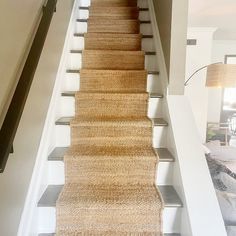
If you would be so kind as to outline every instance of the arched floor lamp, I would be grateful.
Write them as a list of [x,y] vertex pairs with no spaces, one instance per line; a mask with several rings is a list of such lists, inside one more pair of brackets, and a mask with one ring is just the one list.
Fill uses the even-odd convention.
[[226,88],[231,88],[236,87],[236,65],[234,64],[223,64],[222,62],[219,62],[204,66],[195,71],[188,79],[184,84],[186,87],[192,79],[193,79],[195,74],[204,69],[207,68],[207,74],[206,83],[206,87]]

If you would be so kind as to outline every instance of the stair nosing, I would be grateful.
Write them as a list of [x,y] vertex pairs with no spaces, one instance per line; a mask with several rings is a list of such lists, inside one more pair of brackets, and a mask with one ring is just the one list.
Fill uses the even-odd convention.
[[[74,37],[84,37],[85,33],[74,33]],[[142,33],[142,38],[153,38],[153,35],[143,35]]]
[[[155,127],[166,127],[168,126],[168,122],[167,122],[162,118],[153,118],[151,119],[153,123],[154,128]],[[55,125],[69,126],[70,125],[70,121],[74,118],[72,117],[63,117],[59,118],[59,119],[55,121]]]
[[[80,5],[79,10],[89,10],[90,7],[89,6],[83,7],[85,6],[81,6]],[[138,7],[138,10],[141,11],[149,11],[149,8],[146,8]],[[130,8],[134,8],[136,7],[132,7]],[[127,8],[129,8],[128,6]]]
[[[76,50],[78,49],[74,50],[73,49],[69,51],[71,52],[69,53],[74,54],[82,54],[84,50]],[[148,56],[152,56],[156,55],[156,52],[154,51],[145,51],[145,55]],[[103,50],[106,51],[111,51],[109,50]],[[92,49],[87,49],[90,50],[94,50]],[[116,50],[119,51],[121,50]],[[114,51],[116,51],[115,49]],[[136,52],[135,50],[134,52]]]
[[[55,233],[41,233],[37,236],[55,236]],[[165,234],[164,232],[164,236],[182,236],[180,234],[174,233],[169,233]]]
[[[75,97],[77,91],[65,91],[61,93],[61,96],[64,97]],[[164,96],[162,94],[158,93],[150,93],[150,97],[151,99],[154,98],[161,98],[161,100]]]
[[[162,196],[164,203],[164,207],[167,208],[182,208],[183,206],[183,204],[181,200],[173,186],[169,185],[159,185],[161,186],[157,186]],[[56,202],[62,189],[64,185],[48,185],[46,189],[39,200],[37,206],[42,208],[51,207],[56,207]],[[175,200],[175,204],[174,202]]]
[[[136,20],[139,21],[140,24],[151,24],[151,21],[149,20]],[[76,19],[76,22],[85,23],[89,22],[88,21],[88,19]],[[136,19],[124,19],[127,20],[131,20],[129,21],[133,20],[132,21]]]
[[[71,73],[76,74],[74,73],[79,74],[80,73],[80,69],[68,69],[67,68],[66,73]],[[148,71],[148,74],[151,75],[158,75],[161,73],[158,71]]]
[[[70,147],[55,147],[52,152],[48,155],[48,161],[58,161],[63,162],[64,160],[64,156],[66,152],[69,148]],[[172,155],[168,150],[169,149],[163,148],[153,148],[159,157],[159,161],[162,162],[174,162],[175,160],[175,159]]]

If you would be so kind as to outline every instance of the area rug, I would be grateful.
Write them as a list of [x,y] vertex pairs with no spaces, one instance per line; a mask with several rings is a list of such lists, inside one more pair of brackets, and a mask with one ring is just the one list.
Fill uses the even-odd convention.
[[163,202],[155,183],[158,160],[157,154],[152,147],[152,123],[147,114],[149,96],[146,91],[147,75],[145,68],[145,55],[141,48],[141,36],[139,28],[137,1],[133,0],[92,0],[88,23],[88,32],[85,36],[85,48],[82,54],[82,68],[80,72],[80,88],[75,97],[75,116],[70,125],[71,129],[71,145],[64,158],[65,166],[65,184],[56,205],[57,224],[56,229],[56,235],[61,236],[94,235],[101,235],[118,236],[122,235],[137,236],[162,236],[162,220]]

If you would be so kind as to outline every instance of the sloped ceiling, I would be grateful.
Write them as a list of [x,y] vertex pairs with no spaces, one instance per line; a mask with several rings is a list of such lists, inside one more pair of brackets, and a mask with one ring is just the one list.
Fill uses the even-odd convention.
[[218,29],[215,34],[213,38],[220,40],[236,40],[236,0],[189,0],[189,27],[217,27]]

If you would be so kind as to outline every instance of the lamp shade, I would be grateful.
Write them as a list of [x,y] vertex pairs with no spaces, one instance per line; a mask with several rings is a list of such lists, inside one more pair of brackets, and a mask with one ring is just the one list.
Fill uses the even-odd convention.
[[207,69],[207,73],[206,86],[209,87],[228,88],[236,87],[236,65],[234,64],[211,64],[213,65],[209,65]]

